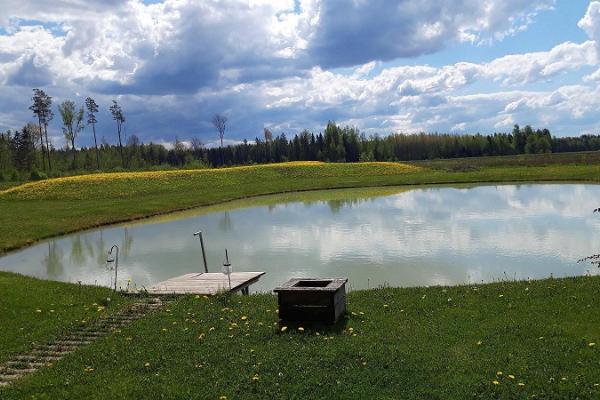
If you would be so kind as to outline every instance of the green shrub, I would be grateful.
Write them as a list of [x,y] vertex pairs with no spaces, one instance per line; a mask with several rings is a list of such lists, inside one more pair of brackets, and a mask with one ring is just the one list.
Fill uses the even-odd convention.
[[20,177],[19,173],[15,170],[14,170],[11,175],[10,178],[11,181],[16,182],[21,180]]
[[46,174],[43,172],[35,170],[32,170],[30,175],[30,179],[33,180],[41,180],[46,179],[48,178],[47,174]]

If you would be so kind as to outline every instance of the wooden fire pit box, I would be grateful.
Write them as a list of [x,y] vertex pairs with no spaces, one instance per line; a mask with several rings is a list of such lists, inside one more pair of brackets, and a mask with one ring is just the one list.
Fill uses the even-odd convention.
[[281,321],[335,324],[344,313],[346,309],[345,286],[348,278],[292,278],[281,286],[273,290],[278,294],[279,312],[279,317]]

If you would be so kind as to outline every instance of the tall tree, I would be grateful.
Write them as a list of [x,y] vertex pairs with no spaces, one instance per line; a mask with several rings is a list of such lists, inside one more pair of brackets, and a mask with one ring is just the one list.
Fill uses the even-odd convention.
[[267,162],[271,162],[271,146],[273,139],[273,135],[271,131],[267,128],[264,128],[264,137],[266,146],[266,150]]
[[215,114],[213,117],[212,122],[219,135],[220,139],[221,159],[221,163],[224,164],[223,147],[223,140],[225,133],[226,125],[227,121],[227,117],[220,114]]
[[32,171],[35,160],[35,149],[34,144],[35,136],[35,132],[39,127],[32,124],[28,124],[20,131],[16,131],[13,139],[14,145],[14,163],[17,168],[24,171]]
[[76,167],[76,156],[75,141],[81,131],[84,127],[83,123],[84,111],[83,107],[77,110],[74,102],[70,100],[65,100],[60,104],[58,108],[63,124],[63,132],[65,137],[71,144],[73,158],[72,165],[74,170]]
[[40,142],[42,150],[42,155],[44,167],[46,166],[44,156],[44,142],[41,133],[43,128],[46,143],[45,146],[45,151],[48,162],[48,170],[51,170],[52,166],[51,167],[50,151],[47,133],[47,126],[53,117],[53,113],[51,109],[52,98],[46,94],[43,90],[35,88],[33,90],[34,94],[32,98],[32,104],[29,108],[38,119],[38,125],[40,133]]
[[96,155],[97,163],[97,169],[100,169],[99,153],[95,128],[95,124],[97,123],[96,114],[98,111],[98,106],[93,98],[87,96],[85,103],[88,112],[87,115],[87,123],[92,126],[93,133],[95,146]]
[[125,121],[122,109],[118,104],[117,101],[113,100],[113,104],[110,108],[111,113],[113,117],[117,124],[117,133],[118,133],[120,153],[122,162],[122,166],[125,167],[125,161],[123,152],[122,137],[121,138],[122,127]]

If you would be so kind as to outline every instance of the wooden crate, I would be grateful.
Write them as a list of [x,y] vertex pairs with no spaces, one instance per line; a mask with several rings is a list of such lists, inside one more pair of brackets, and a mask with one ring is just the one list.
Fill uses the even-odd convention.
[[347,278],[292,278],[281,286],[273,290],[278,294],[279,310],[279,318],[283,321],[333,324],[344,314],[346,309],[345,286],[347,282]]

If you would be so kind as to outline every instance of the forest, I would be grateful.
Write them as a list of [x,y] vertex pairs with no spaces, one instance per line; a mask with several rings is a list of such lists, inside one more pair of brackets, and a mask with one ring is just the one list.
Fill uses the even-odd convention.
[[[187,141],[176,140],[171,149],[156,143],[144,143],[135,135],[124,138],[122,134],[125,117],[120,105],[115,100],[110,108],[115,125],[115,144],[102,137],[98,145],[95,128],[98,105],[89,96],[85,101],[86,115],[83,107],[77,108],[73,101],[65,100],[58,107],[66,144],[63,148],[56,148],[48,142],[47,127],[54,114],[51,107],[52,98],[39,89],[34,89],[31,109],[38,123],[28,123],[20,130],[0,132],[0,181],[19,181],[97,171],[111,171],[186,168],[201,168],[308,160],[336,162],[429,160],[435,159],[600,150],[600,135],[584,135],[577,137],[553,137],[548,129],[535,129],[528,125],[521,127],[516,124],[510,133],[474,134],[421,133],[417,134],[396,133],[384,136],[374,135],[367,136],[354,127],[338,125],[330,120],[322,132],[316,133],[305,130],[288,137],[284,132],[276,136],[267,128],[252,141],[245,140],[238,144],[223,146],[227,118],[218,114],[214,116],[212,122],[221,145],[217,147],[206,147],[196,136]],[[77,147],[76,142],[85,126],[85,122],[93,129],[94,147]]]
[[462,135],[431,133],[378,135],[366,136],[353,127],[341,127],[330,121],[322,132],[316,134],[305,130],[289,138],[283,133],[274,137],[266,128],[263,137],[233,145],[206,148],[197,140],[192,140],[190,145],[176,139],[173,148],[169,149],[160,144],[142,142],[134,135],[130,135],[123,146],[111,144],[103,139],[97,149],[93,147],[57,148],[50,146],[49,151],[43,151],[39,141],[40,131],[37,125],[29,123],[20,130],[0,132],[0,180],[13,180],[42,179],[46,177],[85,172],[185,168],[201,168],[278,162],[311,160],[335,162],[428,160],[434,159],[558,152],[566,152],[600,150],[600,135],[585,135],[578,137],[552,137],[549,130],[515,126],[511,133]]

